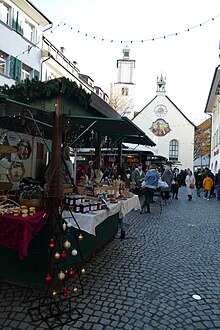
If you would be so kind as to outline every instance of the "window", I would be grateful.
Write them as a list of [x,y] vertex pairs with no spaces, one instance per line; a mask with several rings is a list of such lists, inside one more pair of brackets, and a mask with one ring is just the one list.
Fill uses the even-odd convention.
[[24,25],[24,29],[23,33],[24,37],[34,43],[35,41],[35,29],[34,25],[31,24],[31,23],[26,20],[25,21]]
[[10,25],[10,7],[5,3],[0,1],[0,20],[5,23],[5,24]]
[[28,79],[31,80],[32,78],[32,70],[31,68],[24,64],[22,64],[21,79],[22,80]]
[[179,148],[179,142],[176,140],[171,140],[169,146],[169,160],[178,160]]
[[123,86],[122,91],[122,95],[127,96],[128,94],[128,88],[126,87],[124,88]]
[[8,63],[7,61],[8,55],[1,51],[0,52],[0,74],[8,75],[6,74],[8,74],[7,69],[7,63]]

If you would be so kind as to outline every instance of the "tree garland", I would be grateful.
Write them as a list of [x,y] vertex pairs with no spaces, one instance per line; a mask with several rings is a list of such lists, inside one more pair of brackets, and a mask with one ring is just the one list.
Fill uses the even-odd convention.
[[16,81],[15,84],[9,87],[8,85],[0,86],[0,93],[8,95],[9,98],[20,102],[27,103],[31,103],[32,101],[36,101],[36,99],[49,98],[55,97],[58,92],[62,93],[68,98],[76,100],[84,107],[87,109],[90,103],[90,94],[85,91],[81,86],[79,87],[76,83],[69,80],[68,78],[63,77],[61,78],[54,79],[44,82],[34,79],[31,80],[27,79],[23,81]]

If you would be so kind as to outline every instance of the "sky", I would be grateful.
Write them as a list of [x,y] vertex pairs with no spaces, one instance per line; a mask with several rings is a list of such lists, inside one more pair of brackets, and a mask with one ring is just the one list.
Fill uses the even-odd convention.
[[100,87],[109,95],[110,84],[117,82],[117,72],[116,63],[118,59],[122,58],[122,50],[127,44],[130,49],[130,58],[136,61],[133,81],[136,85],[135,90],[135,111],[140,111],[156,96],[157,76],[163,74],[166,78],[166,94],[179,109],[195,124],[199,124],[208,117],[204,112],[214,74],[215,68],[219,65],[220,17],[220,0],[159,0],[155,1],[143,0],[67,0],[63,1],[57,0],[32,0],[33,4],[48,18],[53,22],[53,29],[45,32],[45,36],[58,48],[64,47],[66,57],[77,62],[80,73],[88,75],[94,80],[95,84]]

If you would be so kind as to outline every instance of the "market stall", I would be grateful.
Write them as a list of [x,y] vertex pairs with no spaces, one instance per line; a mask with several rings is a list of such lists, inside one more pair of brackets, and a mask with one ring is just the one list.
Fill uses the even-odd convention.
[[[117,172],[105,182],[91,178],[83,185],[76,187],[67,165],[67,160],[62,153],[66,147],[94,146],[95,150],[93,171],[100,171],[100,148],[104,141],[115,142],[118,146],[118,165],[121,166],[121,143],[126,142],[147,144],[153,146],[154,144],[139,128],[126,118],[123,118],[105,102],[92,92],[88,93],[64,78],[60,78],[46,83],[38,82],[29,82],[19,83],[19,88],[3,89],[8,95],[0,95],[0,130],[2,138],[0,144],[7,146],[11,134],[6,134],[7,131],[13,132],[16,127],[16,142],[12,142],[7,152],[0,156],[6,156],[10,164],[12,182],[14,192],[18,188],[22,179],[29,177],[39,181],[45,192],[46,210],[42,206],[36,208],[36,214],[30,214],[32,205],[28,205],[28,214],[15,212],[4,214],[0,217],[0,253],[3,262],[0,272],[1,278],[18,282],[35,283],[43,285],[47,287],[45,298],[58,297],[62,299],[70,298],[78,292],[83,293],[82,284],[80,278],[85,271],[84,266],[84,260],[89,257],[115,236],[118,230],[119,222],[131,209],[141,206],[138,197],[128,193],[121,177]],[[41,174],[48,170],[48,180],[44,182],[45,176]],[[21,194],[18,201],[20,210],[22,205]],[[53,309],[54,300],[50,302],[49,311]],[[81,194],[83,189],[81,200],[77,195]],[[24,199],[29,199],[31,193]]]

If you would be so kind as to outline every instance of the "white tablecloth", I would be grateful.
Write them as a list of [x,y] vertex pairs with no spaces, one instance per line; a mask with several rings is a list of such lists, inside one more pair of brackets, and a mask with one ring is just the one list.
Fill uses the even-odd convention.
[[126,200],[122,200],[117,203],[113,204],[109,204],[109,210],[103,210],[90,212],[85,214],[79,213],[74,213],[73,211],[73,216],[75,217],[75,221],[74,219],[69,211],[63,211],[62,217],[66,222],[71,224],[72,226],[88,233],[92,235],[96,235],[96,231],[95,228],[107,218],[119,212],[119,217],[122,218],[134,208],[140,208],[140,203],[139,198],[136,194]]

